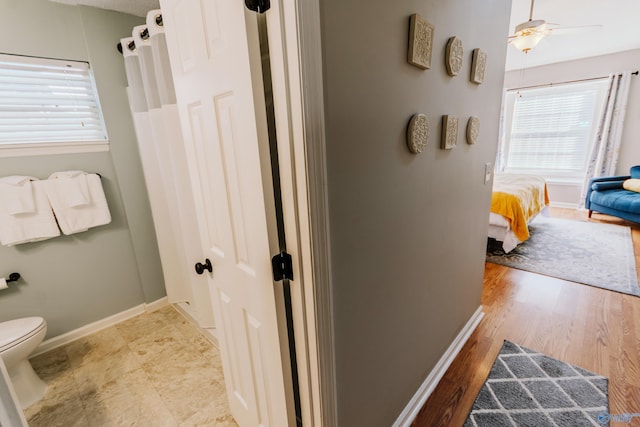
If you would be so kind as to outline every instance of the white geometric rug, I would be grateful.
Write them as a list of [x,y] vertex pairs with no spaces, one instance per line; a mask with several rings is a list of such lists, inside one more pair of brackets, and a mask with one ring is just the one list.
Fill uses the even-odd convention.
[[601,376],[526,348],[505,340],[505,341],[487,379],[477,397],[470,413],[463,427],[556,427],[609,426],[608,407],[608,379]]

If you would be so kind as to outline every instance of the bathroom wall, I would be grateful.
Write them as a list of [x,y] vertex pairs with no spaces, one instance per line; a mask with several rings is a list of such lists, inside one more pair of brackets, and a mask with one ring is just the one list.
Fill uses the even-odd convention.
[[113,220],[111,224],[94,228],[84,233],[10,247],[0,246],[0,277],[16,270],[23,275],[23,280],[0,293],[0,321],[28,315],[42,315],[49,324],[48,338],[61,334],[143,303],[155,301],[165,295],[163,278],[148,200],[125,90],[126,80],[122,59],[115,46],[119,39],[130,34],[133,26],[143,24],[143,18],[87,7],[68,6],[43,0],[0,0],[0,53],[8,53],[90,61],[94,73],[110,141],[110,152],[0,158],[0,176],[21,174],[44,178],[57,170],[78,169],[100,173]]
[[[492,163],[496,152],[510,6],[510,0],[394,0],[323,0],[322,19],[327,159],[327,185],[329,198],[331,258],[338,413],[339,426],[391,426],[455,338],[480,305],[492,184],[484,182],[485,163]],[[421,70],[406,63],[410,14],[418,13],[435,26],[431,70]],[[420,155],[411,154],[406,145],[407,124],[414,113],[426,113],[430,125],[429,144]],[[463,68],[457,77],[447,76],[444,63],[446,42],[451,36],[459,36],[464,46]],[[458,146],[452,150],[440,149],[441,115],[457,115],[460,120]],[[472,49],[481,47],[488,55],[486,78],[480,86],[469,81]],[[468,117],[474,115],[481,119],[481,136],[477,145],[467,145],[464,135]]]

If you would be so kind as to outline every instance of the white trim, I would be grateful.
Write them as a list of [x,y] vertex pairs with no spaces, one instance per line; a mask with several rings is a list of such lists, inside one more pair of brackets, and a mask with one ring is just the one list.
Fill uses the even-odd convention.
[[293,257],[295,279],[292,283],[291,291],[301,410],[302,425],[312,426],[336,425],[334,360],[328,247],[328,234],[324,164],[324,126],[321,64],[319,7],[317,2],[299,2],[295,0],[283,0],[272,3],[272,9],[267,16],[278,146],[279,164],[282,189],[282,199],[287,250]]
[[393,425],[393,427],[409,427],[415,419],[418,413],[445,373],[484,316],[481,305],[478,308],[456,337],[414,395]]
[[334,426],[338,424],[337,415],[337,398],[335,368],[334,333],[331,282],[328,198],[326,190],[326,139],[325,131],[323,69],[321,37],[320,0],[302,1],[286,1],[289,11],[295,9],[297,29],[289,28],[289,31],[296,31],[298,36],[297,52],[300,71],[299,75],[289,76],[299,84],[304,146],[299,148],[297,161],[306,164],[305,171],[296,170],[297,177],[306,172],[307,189],[305,201],[298,196],[300,204],[306,203],[308,227],[310,232],[306,250],[310,246],[311,253],[303,261],[312,283],[306,283],[306,308],[309,317],[315,316],[310,325],[315,324],[315,330],[308,330],[309,336],[316,336],[309,350],[316,358],[320,407],[315,419],[317,426]]
[[71,154],[97,152],[105,152],[109,151],[109,140],[96,142],[52,143],[34,143],[12,144],[4,144],[0,145],[0,158],[50,155],[61,154]]
[[182,302],[180,303],[171,303],[172,307],[177,311],[191,323],[194,327],[198,328],[203,335],[217,347],[219,344],[218,339],[216,333],[216,328],[212,327],[204,327],[200,326],[198,320],[195,316],[190,310],[185,307],[190,304],[186,302]]
[[96,321],[58,336],[45,340],[30,357],[34,357],[43,353],[70,343],[73,341],[112,326],[116,324],[138,315],[155,311],[169,305],[168,299],[166,296],[150,303],[141,304],[103,319]]
[[146,303],[144,304],[145,310],[145,312],[150,313],[158,310],[165,307],[165,306],[169,305],[168,297],[166,296],[150,303]]
[[550,201],[549,206],[552,207],[560,208],[573,209],[577,210],[578,208],[578,203],[577,203]]
[[545,180],[548,185],[561,186],[568,186],[572,187],[574,186],[581,187],[583,182],[572,179],[550,178],[546,178],[545,176]]
[[[300,416],[302,424],[311,426],[320,424],[319,395],[317,358],[315,354],[315,307],[313,302],[307,307],[308,295],[313,293],[313,278],[307,267],[307,259],[310,259],[310,232],[307,219],[309,215],[306,188],[306,169],[303,156],[295,155],[304,150],[299,70],[300,66],[298,56],[298,41],[296,29],[295,12],[284,2],[272,2],[270,13],[266,15],[270,57],[271,77],[278,151],[278,163],[280,179],[284,230],[286,238],[286,250],[292,257],[295,280],[290,289],[291,293],[292,315],[297,365],[298,388],[300,403]],[[293,399],[289,403],[293,408]]]
[[[30,357],[31,358],[46,352],[70,343],[78,339],[94,333],[146,312],[145,308],[147,304],[141,304],[103,319],[96,321],[81,327],[58,336],[45,340]],[[150,305],[157,304],[155,302]]]

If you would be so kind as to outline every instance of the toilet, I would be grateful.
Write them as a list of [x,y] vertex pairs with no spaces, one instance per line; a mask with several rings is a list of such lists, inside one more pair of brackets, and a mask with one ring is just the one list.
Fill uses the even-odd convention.
[[40,400],[45,394],[47,387],[46,383],[40,379],[33,369],[28,359],[29,355],[38,347],[45,337],[47,326],[45,320],[41,317],[28,317],[0,323],[0,355],[4,362],[20,404],[23,409]]

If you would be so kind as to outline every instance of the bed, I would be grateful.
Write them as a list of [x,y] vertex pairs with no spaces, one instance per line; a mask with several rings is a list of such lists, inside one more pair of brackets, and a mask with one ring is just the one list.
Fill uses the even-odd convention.
[[532,175],[511,174],[501,173],[494,177],[488,236],[502,242],[503,250],[508,253],[520,243],[529,238],[528,223],[549,204],[549,200],[547,188],[544,178]]

